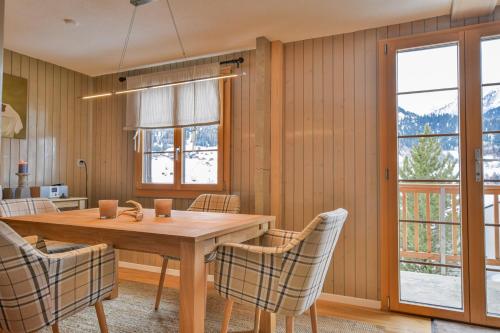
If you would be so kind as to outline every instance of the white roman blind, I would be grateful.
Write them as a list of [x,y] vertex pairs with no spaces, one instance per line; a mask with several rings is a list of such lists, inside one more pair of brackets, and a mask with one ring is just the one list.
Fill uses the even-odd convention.
[[[157,88],[152,88],[128,94],[127,99],[126,121],[125,130],[132,130],[154,128],[167,128],[206,125],[219,123],[220,117],[220,107],[219,80],[207,80]],[[162,84],[173,83],[196,79],[210,78],[220,75],[220,64],[199,65],[156,73],[127,77],[127,89],[133,89]]]

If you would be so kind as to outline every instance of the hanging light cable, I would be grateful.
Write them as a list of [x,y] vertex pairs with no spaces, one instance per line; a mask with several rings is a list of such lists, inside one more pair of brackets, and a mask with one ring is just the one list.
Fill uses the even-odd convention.
[[[241,74],[226,74],[204,78],[193,79],[149,86],[139,88],[135,88],[117,91],[113,91],[95,94],[82,97],[83,100],[87,100],[111,96],[138,92],[144,90],[162,88],[187,84],[195,82],[201,82],[205,81],[218,80],[246,75],[243,71]],[[131,4],[135,6],[130,21],[128,30],[122,51],[118,67],[118,73],[122,68],[133,27],[135,19],[137,7],[150,2],[151,1],[139,0],[130,0]],[[180,36],[169,0],[166,0],[170,15],[184,59],[186,58],[186,54],[182,40]],[[240,58],[221,62],[221,64],[235,63],[239,67],[241,63],[243,63],[244,59],[240,57]]]

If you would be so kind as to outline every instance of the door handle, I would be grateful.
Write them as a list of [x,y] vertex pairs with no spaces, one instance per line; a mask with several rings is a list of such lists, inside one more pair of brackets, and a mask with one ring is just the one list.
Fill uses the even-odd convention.
[[483,163],[482,155],[482,151],[479,147],[478,149],[475,149],[475,180],[480,183],[482,180],[482,161]]
[[179,159],[180,151],[180,147],[176,147],[175,150],[175,160],[178,161]]

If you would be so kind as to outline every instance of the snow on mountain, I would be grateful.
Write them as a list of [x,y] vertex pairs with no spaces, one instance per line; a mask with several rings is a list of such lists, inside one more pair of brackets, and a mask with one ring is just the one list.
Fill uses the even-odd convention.
[[497,107],[500,107],[500,91],[494,90],[492,90],[486,94],[483,98],[483,105],[485,110],[490,110]]

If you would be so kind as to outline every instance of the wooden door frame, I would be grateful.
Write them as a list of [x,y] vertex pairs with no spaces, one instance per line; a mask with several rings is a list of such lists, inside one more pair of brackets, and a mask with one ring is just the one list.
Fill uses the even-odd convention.
[[[479,183],[475,181],[475,148],[482,147],[482,113],[481,70],[481,37],[500,35],[500,23],[477,27],[465,31],[465,49],[467,61],[465,74],[467,78],[466,94],[467,124],[467,159],[468,165],[467,176],[469,180],[468,192],[469,198],[483,198],[483,180]],[[485,243],[484,208],[481,202],[470,200],[468,210],[470,223],[480,223],[469,230],[470,240],[469,254],[471,258],[479,258],[470,262],[470,289],[475,291],[475,297],[471,298],[471,321],[477,324],[500,327],[500,317],[487,316],[486,298],[485,257]]]
[[[399,251],[397,205],[398,201],[397,184],[397,149],[396,145],[397,133],[396,112],[391,110],[396,110],[396,84],[395,75],[390,75],[391,68],[395,69],[395,60],[396,50],[408,48],[416,48],[434,44],[443,44],[453,42],[459,42],[459,63],[460,73],[464,73],[465,66],[464,57],[464,28],[443,31],[384,40],[379,41],[379,101],[378,105],[380,150],[379,161],[380,191],[379,189],[381,232],[380,240],[381,248],[381,292],[383,309],[401,312],[408,312],[421,315],[444,318],[461,321],[469,321],[469,295],[468,264],[468,241],[466,232],[462,232],[462,243],[463,301],[463,312],[436,307],[432,308],[406,303],[399,302],[398,273]],[[462,152],[461,161],[461,183],[462,230],[467,230],[467,207],[465,193],[467,193],[466,174],[466,156]],[[460,75],[459,80],[460,123],[460,146],[464,148],[465,140],[465,94],[460,94],[461,90],[465,87],[465,75]]]

